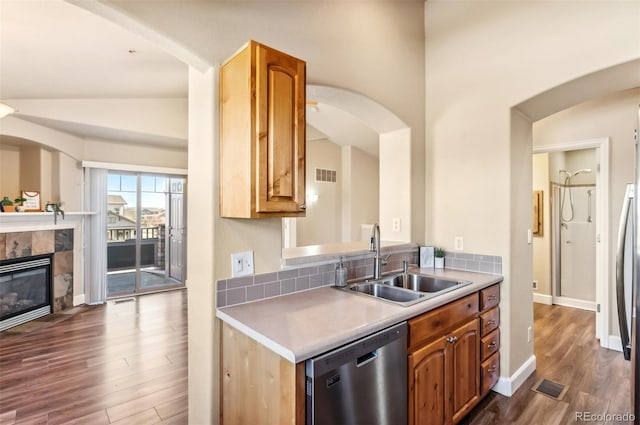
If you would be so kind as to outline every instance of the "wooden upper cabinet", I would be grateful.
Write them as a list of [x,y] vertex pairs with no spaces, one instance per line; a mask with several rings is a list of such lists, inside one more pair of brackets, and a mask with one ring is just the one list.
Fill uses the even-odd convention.
[[220,212],[222,217],[251,218],[305,216],[305,111],[306,97],[305,62],[251,40],[248,44],[220,67]]

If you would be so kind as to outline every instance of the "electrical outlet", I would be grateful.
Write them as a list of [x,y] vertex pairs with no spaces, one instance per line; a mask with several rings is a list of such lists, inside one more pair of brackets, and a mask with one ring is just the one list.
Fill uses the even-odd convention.
[[251,275],[254,273],[253,255],[253,251],[248,251],[244,252],[235,253],[231,254],[231,263],[232,277]]
[[528,342],[531,343],[533,339],[533,329],[532,327],[528,327]]
[[532,288],[533,290],[537,290],[538,288],[538,282],[537,280],[533,280],[532,284]]
[[463,249],[463,237],[461,236],[455,236],[454,241],[454,249],[460,251],[464,250]]
[[400,232],[401,230],[401,219],[399,218],[393,218],[392,221],[392,230],[395,232]]

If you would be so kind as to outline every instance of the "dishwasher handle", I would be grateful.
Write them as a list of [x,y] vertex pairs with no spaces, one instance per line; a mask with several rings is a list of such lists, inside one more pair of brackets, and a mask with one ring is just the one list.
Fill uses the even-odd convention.
[[378,356],[377,350],[364,354],[356,359],[356,367],[361,367],[375,360]]

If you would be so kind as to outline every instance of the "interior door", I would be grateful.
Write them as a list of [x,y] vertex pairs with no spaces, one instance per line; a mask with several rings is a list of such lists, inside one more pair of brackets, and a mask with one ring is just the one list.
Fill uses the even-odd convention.
[[169,253],[169,277],[181,282],[183,282],[184,252],[184,206],[182,190],[183,182],[176,182],[172,181],[170,197],[170,222],[168,239]]

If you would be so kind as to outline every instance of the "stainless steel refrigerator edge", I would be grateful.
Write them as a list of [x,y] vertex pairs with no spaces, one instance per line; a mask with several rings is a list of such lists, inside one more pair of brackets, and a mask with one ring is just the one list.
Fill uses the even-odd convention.
[[637,342],[637,333],[640,328],[640,292],[638,287],[640,274],[640,217],[640,194],[638,190],[640,186],[640,150],[638,146],[638,140],[640,128],[640,107],[639,105],[637,125],[634,136],[635,148],[635,183],[627,186],[619,227],[618,240],[618,247],[616,259],[616,287],[618,314],[623,353],[625,358],[631,361],[631,412],[634,416],[634,424],[640,425],[640,361],[640,347]]

